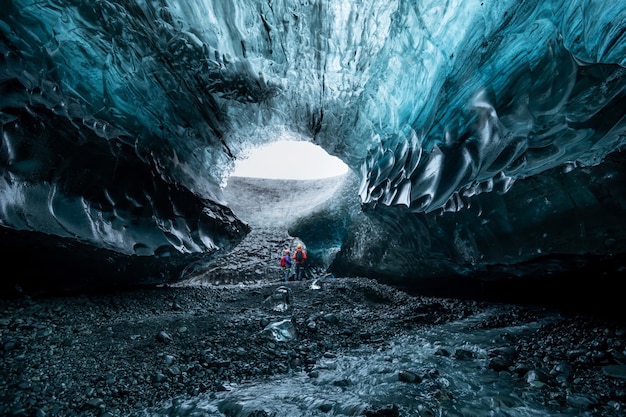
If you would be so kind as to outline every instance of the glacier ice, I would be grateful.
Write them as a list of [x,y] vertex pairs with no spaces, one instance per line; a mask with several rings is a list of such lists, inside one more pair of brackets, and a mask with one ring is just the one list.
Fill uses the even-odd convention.
[[[574,257],[590,256],[622,266],[626,243],[623,147],[626,140],[626,3],[588,0],[516,1],[483,2],[416,0],[307,1],[129,0],[88,2],[80,0],[6,0],[0,12],[0,173],[0,221],[3,249],[33,253],[44,240],[68,257],[80,251],[86,260],[100,259],[108,281],[113,273],[135,281],[137,268],[152,271],[154,281],[175,281],[186,263],[234,247],[249,229],[226,205],[221,192],[236,159],[253,147],[276,140],[285,132],[315,143],[345,162],[357,178],[340,201],[293,227],[316,253],[338,253],[328,266],[344,274],[365,274],[412,282],[449,275],[521,276],[540,273],[539,261],[551,257],[546,273],[580,268]],[[324,229],[333,237],[319,236]]]

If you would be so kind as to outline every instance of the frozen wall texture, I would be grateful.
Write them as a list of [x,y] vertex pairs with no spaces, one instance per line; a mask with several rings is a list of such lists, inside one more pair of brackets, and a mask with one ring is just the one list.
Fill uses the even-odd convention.
[[236,159],[255,146],[275,140],[285,131],[317,144],[350,165],[357,179],[332,205],[291,227],[315,253],[338,253],[328,266],[339,274],[372,276],[411,285],[452,275],[504,279],[556,274],[600,264],[623,274],[626,245],[626,193],[623,149],[626,141],[626,3],[585,0],[524,1],[314,0],[213,0],[157,1],[5,0],[0,11],[0,216],[2,247],[7,257],[27,256],[23,274],[12,279],[21,286],[55,285],[52,269],[76,285],[170,282],[180,279],[187,264],[232,249],[250,229],[229,210],[221,192]]

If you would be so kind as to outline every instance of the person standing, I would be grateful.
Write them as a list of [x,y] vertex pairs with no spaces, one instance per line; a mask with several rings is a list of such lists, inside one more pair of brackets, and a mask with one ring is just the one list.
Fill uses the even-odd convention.
[[289,249],[285,249],[283,254],[280,260],[280,266],[283,268],[284,272],[284,281],[288,283],[290,275],[291,274],[293,261],[290,255],[290,251]]
[[298,244],[293,258],[295,261],[295,281],[302,281],[305,277],[304,270],[307,257],[306,253],[303,248],[301,244]]

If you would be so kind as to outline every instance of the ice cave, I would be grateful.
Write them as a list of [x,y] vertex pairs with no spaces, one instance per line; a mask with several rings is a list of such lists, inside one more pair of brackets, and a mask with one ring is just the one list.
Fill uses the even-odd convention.
[[366,276],[408,287],[432,286],[445,280],[495,282],[522,281],[534,286],[561,277],[582,276],[595,284],[605,278],[609,289],[626,271],[626,167],[623,151],[626,139],[626,3],[587,0],[517,1],[350,0],[240,0],[110,0],[6,0],[0,12],[0,230],[4,269],[18,271],[3,278],[3,293],[47,291],[56,288],[162,284],[180,281],[188,264],[229,252],[250,232],[250,226],[234,214],[222,195],[235,162],[253,147],[273,142],[286,133],[320,146],[349,165],[351,178],[324,207],[289,226],[316,256],[321,267],[339,276]]

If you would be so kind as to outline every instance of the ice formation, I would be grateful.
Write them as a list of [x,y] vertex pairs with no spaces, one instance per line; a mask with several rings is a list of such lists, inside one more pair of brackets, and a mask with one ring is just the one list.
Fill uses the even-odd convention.
[[[626,194],[623,148],[626,141],[626,3],[585,0],[522,1],[346,0],[243,0],[234,2],[219,0],[152,1],[6,0],[0,12],[0,174],[0,219],[3,253],[27,255],[37,279],[53,265],[86,285],[133,281],[174,282],[189,262],[235,246],[249,229],[226,205],[221,192],[236,159],[253,147],[276,140],[284,131],[317,144],[349,165],[356,178],[341,201],[293,228],[319,253],[340,248],[329,268],[340,274],[363,274],[410,282],[452,275],[518,277],[575,270],[591,264],[610,264],[622,272],[626,241]],[[321,227],[333,236],[319,237]]]

